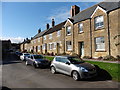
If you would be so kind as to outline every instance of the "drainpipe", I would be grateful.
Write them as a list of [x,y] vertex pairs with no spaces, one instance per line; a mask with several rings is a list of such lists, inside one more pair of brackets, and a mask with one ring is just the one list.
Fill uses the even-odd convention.
[[109,12],[107,12],[107,20],[108,32],[108,46],[109,56],[111,56],[110,43],[110,34],[109,21]]
[[91,52],[91,59],[92,57],[92,29],[91,18],[90,19],[90,40],[91,44],[90,42]]

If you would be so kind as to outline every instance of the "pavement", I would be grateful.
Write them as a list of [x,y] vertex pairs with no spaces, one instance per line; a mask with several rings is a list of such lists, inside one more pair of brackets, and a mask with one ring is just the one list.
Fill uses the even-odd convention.
[[62,74],[52,74],[49,69],[35,69],[34,67],[30,66],[26,66],[25,63],[20,60],[14,55],[9,55],[3,60],[2,71],[2,86],[10,88],[114,88],[118,88],[119,83],[111,80],[112,79],[106,78],[105,73],[102,73],[102,75],[92,79],[83,80],[79,81],[75,81],[69,76]]

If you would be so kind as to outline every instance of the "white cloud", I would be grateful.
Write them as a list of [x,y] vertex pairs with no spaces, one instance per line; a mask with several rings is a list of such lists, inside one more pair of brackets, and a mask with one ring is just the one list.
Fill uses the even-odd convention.
[[11,40],[12,43],[19,43],[23,42],[24,38],[20,37],[0,37],[0,39],[5,40]]
[[48,18],[48,19],[51,25],[51,21],[54,17],[56,23],[58,24],[59,23],[63,21],[68,20],[66,19],[70,17],[70,9],[69,9],[66,7],[61,7],[56,9],[55,9],[51,11],[51,14]]

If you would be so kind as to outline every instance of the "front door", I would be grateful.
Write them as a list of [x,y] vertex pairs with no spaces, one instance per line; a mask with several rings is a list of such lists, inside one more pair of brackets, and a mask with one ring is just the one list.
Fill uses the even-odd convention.
[[82,58],[84,55],[84,42],[79,42],[79,54]]

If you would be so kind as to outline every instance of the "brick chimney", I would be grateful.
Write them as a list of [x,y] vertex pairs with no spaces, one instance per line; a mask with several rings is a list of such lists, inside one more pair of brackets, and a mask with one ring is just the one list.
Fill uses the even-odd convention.
[[53,18],[52,20],[52,27],[56,26],[55,25],[55,22]]
[[46,29],[49,29],[49,24],[47,22]]
[[38,32],[39,34],[41,31],[41,29],[39,29]]
[[80,8],[78,6],[74,5],[75,6],[71,6],[71,10],[70,13],[71,17],[72,17],[79,13],[80,12]]

